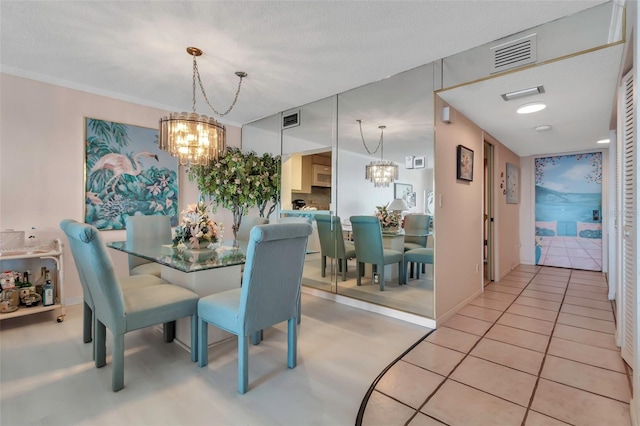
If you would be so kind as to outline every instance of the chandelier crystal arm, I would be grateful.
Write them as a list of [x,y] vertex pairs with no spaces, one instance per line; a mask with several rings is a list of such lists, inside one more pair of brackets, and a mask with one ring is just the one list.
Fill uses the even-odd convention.
[[223,113],[218,112],[211,104],[206,94],[199,72],[197,62],[197,56],[193,54],[193,80],[192,85],[193,93],[192,108],[195,113],[195,103],[196,81],[196,77],[204,99],[207,104],[215,114],[222,117],[228,114],[234,107],[238,99],[242,84],[243,78],[247,76],[246,72],[239,71],[235,73],[239,78],[239,81],[237,90],[233,101],[229,108]]

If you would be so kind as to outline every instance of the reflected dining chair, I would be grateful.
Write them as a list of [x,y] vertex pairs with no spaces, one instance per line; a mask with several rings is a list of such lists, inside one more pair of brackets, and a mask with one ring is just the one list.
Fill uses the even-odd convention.
[[[172,239],[170,217],[162,215],[140,215],[136,216],[129,216],[125,219],[126,229],[126,240],[127,248],[134,250],[165,244],[172,244]],[[133,255],[128,255],[129,269],[130,275],[149,274],[160,277],[161,271],[161,265],[155,262]]]
[[347,275],[347,266],[348,260],[356,257],[355,247],[353,242],[344,240],[340,216],[320,215],[316,215],[315,218],[317,223],[318,233],[321,249],[321,276],[326,277],[326,265],[327,257],[336,259],[338,262],[339,270],[342,274],[342,281],[346,281]]
[[[165,282],[156,284],[152,287],[145,287],[123,291],[106,247],[97,229],[93,226],[72,221],[63,221],[62,228],[70,242],[74,258],[94,304],[93,311],[95,323],[94,334],[95,366],[100,368],[106,365],[106,327],[113,333],[112,364],[112,389],[115,393],[124,387],[124,333],[158,324],[171,322],[186,316],[191,316],[191,360],[197,362],[197,304],[199,297],[195,292]],[[150,275],[138,275],[135,279],[160,279]]]
[[265,328],[287,320],[288,327],[288,368],[295,368],[297,360],[297,339],[296,322],[305,254],[308,237],[312,231],[312,226],[305,223],[262,224],[253,228],[250,235],[242,284],[242,288],[229,290],[201,298],[198,304],[198,366],[203,367],[208,364],[208,353],[207,328],[209,323],[238,336],[238,391],[245,394],[248,389],[248,370],[249,336],[254,336]]
[[375,216],[351,216],[350,219],[352,225],[356,256],[358,265],[357,278],[357,286],[361,285],[361,277],[364,272],[364,264],[368,263],[373,265],[373,272],[379,274],[379,283],[380,291],[384,291],[385,281],[384,266],[388,264],[398,263],[398,285],[403,284],[404,275],[403,270],[403,253],[399,251],[383,248],[382,231],[379,219]]
[[[406,252],[413,249],[426,248],[427,247],[428,237],[431,232],[432,216],[424,214],[409,214],[404,217],[404,230],[405,234],[404,241],[404,251]],[[410,276],[413,278],[414,262],[410,262]],[[422,267],[424,273],[424,264],[423,262]]]
[[239,229],[236,236],[237,240],[242,241],[249,241],[250,232],[253,227],[258,225],[269,224],[269,218],[250,216],[244,216],[241,221]]

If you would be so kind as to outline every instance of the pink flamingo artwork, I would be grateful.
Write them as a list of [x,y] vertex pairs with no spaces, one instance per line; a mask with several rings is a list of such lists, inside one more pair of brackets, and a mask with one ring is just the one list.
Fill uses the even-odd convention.
[[138,159],[140,156],[154,158],[157,162],[159,157],[155,154],[147,151],[142,151],[133,155],[133,162],[125,155],[114,153],[106,154],[99,159],[92,168],[90,172],[93,173],[99,170],[110,170],[113,172],[113,176],[104,184],[106,189],[111,182],[112,184],[111,192],[115,192],[115,187],[119,178],[124,175],[137,176],[143,171]]

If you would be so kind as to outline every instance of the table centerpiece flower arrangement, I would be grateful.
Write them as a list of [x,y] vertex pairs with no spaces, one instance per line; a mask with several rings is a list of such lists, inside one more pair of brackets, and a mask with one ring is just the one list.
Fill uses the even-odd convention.
[[400,224],[401,216],[400,212],[389,211],[388,208],[389,202],[385,206],[377,206],[375,214],[380,221],[383,232],[398,232]]
[[207,214],[207,206],[201,198],[197,203],[188,205],[186,210],[181,211],[181,222],[176,228],[172,246],[183,252],[186,248],[196,249],[207,248],[211,249],[218,240],[219,229],[217,223]]

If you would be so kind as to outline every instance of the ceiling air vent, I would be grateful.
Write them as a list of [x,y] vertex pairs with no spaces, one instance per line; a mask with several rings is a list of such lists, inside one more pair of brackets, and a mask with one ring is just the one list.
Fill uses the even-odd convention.
[[285,129],[297,126],[301,125],[300,124],[300,112],[298,109],[297,111],[284,113],[282,119],[282,129]]
[[528,64],[535,63],[537,59],[536,54],[536,33],[528,36],[499,45],[491,48],[493,56],[493,67],[491,73],[495,73],[519,67]]

